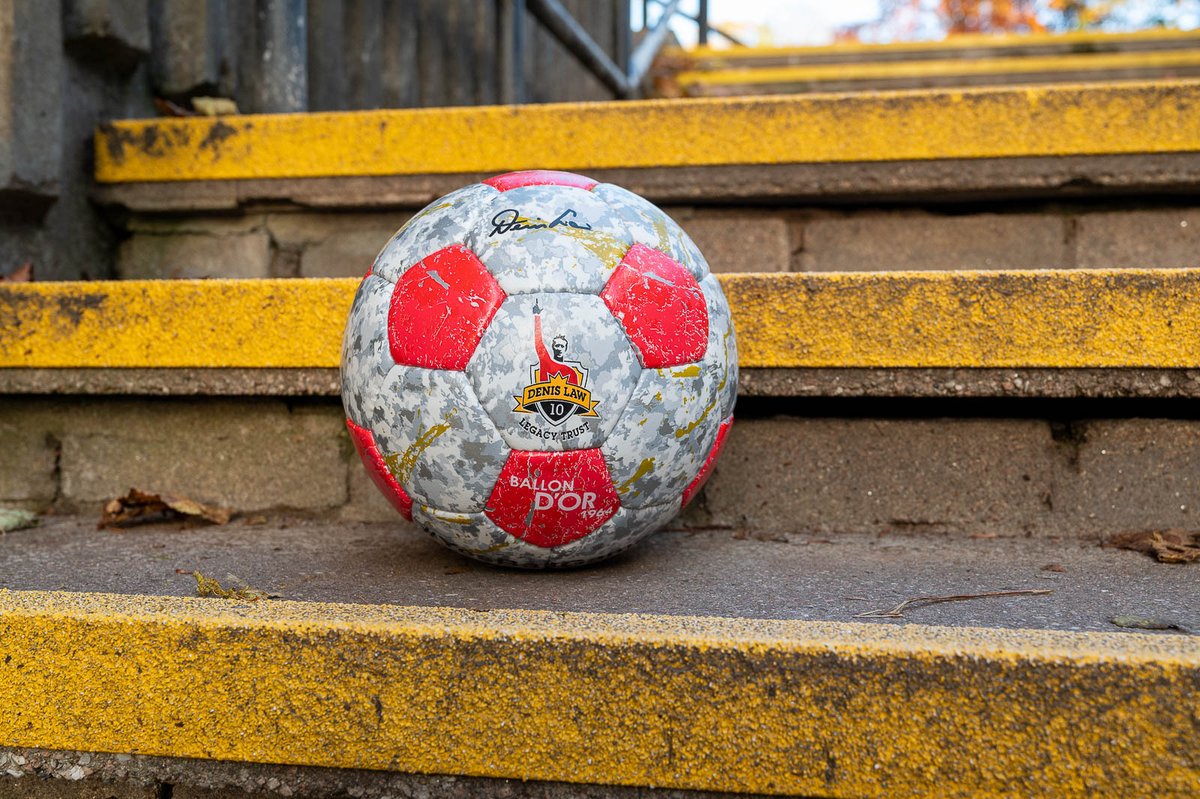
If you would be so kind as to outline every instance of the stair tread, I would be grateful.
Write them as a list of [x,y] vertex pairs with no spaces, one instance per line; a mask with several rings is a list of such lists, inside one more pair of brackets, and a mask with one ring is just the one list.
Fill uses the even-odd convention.
[[[1200,269],[1123,269],[968,272],[747,273],[719,275],[738,331],[739,366],[771,368],[1029,368],[1194,369],[1200,360]],[[123,281],[16,283],[0,286],[0,368],[141,368],[338,367],[345,319],[358,279],[314,279]]]
[[[937,537],[794,536],[786,542],[738,539],[729,531],[667,532],[611,565],[567,573],[515,573],[470,565],[401,524],[326,523],[272,516],[264,525],[97,532],[90,517],[66,517],[0,539],[0,581],[0,622],[0,740],[7,746],[115,752],[255,763],[811,796],[1004,795],[1016,784],[1036,795],[1190,795],[1197,785],[1192,699],[1200,662],[1200,639],[1188,635],[1105,631],[1107,614],[1195,614],[1192,569],[1159,565],[1138,554],[1028,539],[948,541]],[[854,619],[856,611],[891,606],[911,594],[1050,587],[1056,593],[917,607],[901,621]],[[176,568],[230,572],[285,600],[187,599],[194,586]],[[1041,572],[1051,559],[1067,571]]]
[[968,89],[699,100],[668,100],[245,116],[117,121],[99,128],[96,137],[96,178],[99,184],[445,174],[506,171],[517,167],[581,170],[803,163],[895,162],[912,160],[1174,153],[1200,149],[1191,119],[1200,96],[1200,83],[1188,80]]
[[[278,516],[252,527],[236,521],[227,526],[180,527],[178,523],[154,524],[117,532],[96,530],[93,517],[48,517],[39,528],[0,537],[0,589],[87,592],[161,596],[195,596],[194,578],[175,570],[198,571],[225,582],[230,573],[250,585],[289,600],[359,604],[705,616],[856,623],[855,613],[890,607],[909,597],[1048,588],[1053,594],[991,598],[913,607],[899,619],[871,619],[884,623],[1110,632],[1121,632],[1110,620],[1115,616],[1154,617],[1200,631],[1194,574],[1190,568],[1161,564],[1142,554],[1101,547],[1098,542],[908,535],[872,536],[805,532],[771,533],[718,530],[663,532],[607,566],[571,572],[524,572],[486,567],[447,551],[407,524],[345,522]],[[1045,571],[1052,563],[1064,571]]]

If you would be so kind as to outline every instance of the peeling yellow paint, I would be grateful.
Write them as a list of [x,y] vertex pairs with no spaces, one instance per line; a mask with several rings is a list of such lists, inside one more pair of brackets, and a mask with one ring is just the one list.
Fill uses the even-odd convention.
[[124,121],[101,127],[96,134],[96,178],[101,182],[205,180],[498,172],[524,168],[581,170],[750,164],[868,162],[906,160],[1200,151],[1200,82],[1181,80],[1105,85],[1070,85],[771,97],[617,102],[377,111]]
[[203,280],[135,281],[0,284],[0,366],[69,367],[287,367],[338,366],[342,333],[359,279],[310,279],[306,280]]
[[[719,276],[735,320],[741,367],[823,367],[1200,368],[1200,269],[1132,269],[922,273],[730,274]],[[242,281],[136,281],[0,284],[0,367],[231,367],[338,367],[343,326],[358,281],[353,279]]]
[[1193,796],[1200,792],[1200,769],[1195,758],[1195,684],[1200,675],[1200,639],[1181,635],[1111,634],[873,624],[348,605],[0,591],[0,744],[242,761],[706,790],[845,797],[1011,797],[1014,785],[1035,796]]

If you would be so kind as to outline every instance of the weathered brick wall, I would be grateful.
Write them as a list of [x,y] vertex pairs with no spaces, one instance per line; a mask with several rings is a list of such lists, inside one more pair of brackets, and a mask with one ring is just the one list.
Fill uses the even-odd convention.
[[[684,522],[772,532],[860,532],[921,531],[933,533],[1086,538],[1129,529],[1194,528],[1194,499],[1200,489],[1200,425],[1191,419],[1086,419],[1073,422],[1001,417],[903,418],[804,416],[764,418],[751,409],[734,427],[725,452],[703,494],[686,513]],[[34,508],[93,509],[132,487],[187,495],[249,512],[282,508],[355,520],[396,520],[396,514],[370,482],[346,436],[342,411],[336,400],[83,398],[52,400],[8,397],[0,401],[0,503]]]
[[[943,209],[854,209],[711,207],[669,207],[665,208],[695,240],[715,271],[828,271],[1160,267],[1200,267],[1200,208],[1192,206],[1120,209],[1057,204],[1014,210],[948,213]],[[117,274],[122,278],[356,276],[363,274],[381,247],[408,217],[408,211],[362,213],[261,212],[238,217],[193,217],[135,216],[129,223],[130,236],[117,251]]]

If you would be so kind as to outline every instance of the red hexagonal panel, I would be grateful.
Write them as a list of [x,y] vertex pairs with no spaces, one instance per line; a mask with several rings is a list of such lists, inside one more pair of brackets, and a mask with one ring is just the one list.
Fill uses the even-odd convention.
[[686,506],[705,484],[712,472],[723,448],[729,430],[733,422],[733,416],[722,423],[718,431],[717,438],[698,475],[686,488],[682,497],[681,508]]
[[371,478],[375,484],[389,501],[407,520],[412,520],[413,499],[405,492],[388,468],[370,430],[360,427],[347,418],[346,423],[355,447]]
[[641,244],[635,244],[629,250],[600,295],[615,317],[620,321],[638,353],[642,365],[648,368],[662,368],[692,363],[703,357],[708,341],[708,315],[706,301],[699,284],[687,269],[664,253]]
[[404,273],[395,284],[388,314],[388,339],[393,359],[399,364],[450,370],[464,370],[484,332],[506,295],[473,252],[461,245],[453,245],[429,255]]
[[579,539],[597,529],[619,509],[619,499],[599,448],[557,452],[533,451],[512,451],[486,506],[486,515],[506,532],[535,546],[554,547]]
[[507,173],[489,178],[482,182],[495,188],[502,192],[526,186],[553,185],[575,187],[589,191],[597,185],[598,181],[578,174],[560,171],[548,170],[530,170]]

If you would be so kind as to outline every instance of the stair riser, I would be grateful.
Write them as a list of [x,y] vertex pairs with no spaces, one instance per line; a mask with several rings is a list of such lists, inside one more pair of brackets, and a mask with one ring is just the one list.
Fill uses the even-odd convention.
[[[1183,205],[1134,210],[1119,207],[1019,205],[1008,204],[948,215],[938,209],[850,210],[793,205],[758,208],[743,205],[714,207],[670,206],[664,209],[688,231],[716,272],[748,272],[1066,268],[1193,267],[1200,234],[1200,207]],[[356,277],[365,273],[381,247],[406,220],[409,213],[390,211],[374,213],[250,213],[235,219],[200,215],[185,218],[144,215],[132,219],[129,238],[118,248],[116,268],[119,278],[175,278]]]
[[[895,400],[879,399],[875,405],[856,403],[853,417],[799,416],[755,417],[755,403],[743,402],[747,414],[734,427],[725,454],[704,492],[677,523],[748,528],[770,534],[915,531],[955,535],[1027,535],[1084,539],[1129,530],[1196,526],[1194,501],[1200,484],[1200,420],[1113,418],[1070,422],[1037,418],[890,418]],[[284,507],[349,519],[398,520],[397,516],[373,487],[347,441],[340,404],[333,398],[287,402],[277,399],[112,398],[81,397],[77,399],[0,399],[0,502],[35,508],[90,509],[130,488],[183,494],[249,512]]]

